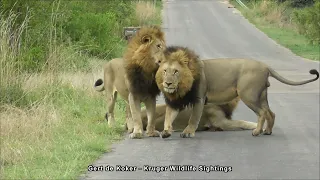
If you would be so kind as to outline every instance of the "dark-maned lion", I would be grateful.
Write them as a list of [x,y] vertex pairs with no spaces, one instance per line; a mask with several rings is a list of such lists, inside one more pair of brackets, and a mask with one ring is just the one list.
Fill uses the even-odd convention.
[[[165,96],[167,106],[165,118],[164,129],[161,134],[163,138],[171,137],[172,128],[172,124],[181,110],[190,104],[193,108],[193,110],[187,126],[180,136],[184,138],[194,136],[203,111],[205,100],[207,98],[208,103],[212,103],[219,104],[228,102],[239,96],[248,107],[255,112],[258,117],[257,128],[253,130],[252,135],[257,136],[263,132],[267,135],[271,134],[275,119],[275,115],[269,108],[267,97],[267,89],[270,85],[267,77],[271,76],[283,83],[290,85],[301,85],[312,82],[318,79],[319,75],[318,71],[314,69],[310,70],[310,74],[318,76],[313,79],[297,82],[290,81],[282,77],[275,71],[262,62],[246,59],[213,59],[201,61],[196,53],[187,48],[176,46],[166,48],[165,57],[161,63],[156,75],[156,81],[158,86]],[[262,130],[265,120],[267,120],[266,130]]]
[[[125,84],[124,69],[124,62],[123,58],[116,58],[111,60],[104,65],[104,80],[100,79],[97,80],[94,85],[95,90],[99,92],[106,91],[107,101],[107,105],[108,109],[106,114],[106,118],[108,122],[109,126],[111,126],[115,123],[114,114],[114,108],[118,94],[128,103],[128,96],[129,92]],[[230,130],[247,129],[251,130],[255,128],[257,124],[255,123],[242,120],[231,120],[231,116],[234,110],[237,106],[240,98],[237,98],[232,101],[224,105],[208,104],[204,106],[204,110],[198,128],[199,131],[211,129],[212,130],[222,130],[226,131]],[[164,118],[166,110],[166,106],[162,104],[156,106],[155,122],[157,131],[162,131],[163,129]],[[173,124],[176,129],[180,129],[184,128],[188,123],[184,120],[190,117],[192,110],[191,108],[185,108],[177,117]],[[126,124],[132,123],[131,117],[130,108],[128,104],[126,104]],[[141,115],[142,117],[144,131],[146,129],[147,123],[147,114],[145,108],[144,108]],[[130,133],[134,130],[132,124],[127,125],[128,133]]]
[[163,57],[163,52],[166,47],[164,34],[160,27],[156,26],[145,26],[140,29],[130,40],[124,54],[125,78],[125,82],[129,91],[128,100],[131,112],[133,124],[133,132],[128,136],[132,139],[143,138],[143,126],[141,116],[141,107],[140,103],[143,102],[146,107],[148,119],[148,124],[146,130],[147,137],[155,137],[159,136],[159,132],[155,130],[154,118],[156,103],[156,98],[160,93],[160,92],[155,81],[155,74],[158,68],[158,64]]

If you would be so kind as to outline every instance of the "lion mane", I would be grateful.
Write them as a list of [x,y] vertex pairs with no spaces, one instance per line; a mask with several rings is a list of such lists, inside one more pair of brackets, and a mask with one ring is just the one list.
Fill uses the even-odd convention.
[[196,90],[199,85],[200,81],[200,61],[199,57],[195,52],[191,50],[186,47],[174,46],[168,46],[164,53],[166,58],[161,62],[170,62],[168,63],[178,62],[182,68],[181,75],[183,77],[179,83],[176,92],[172,94],[167,92],[163,91],[163,77],[159,70],[156,76],[156,81],[159,88],[165,95],[164,97],[166,104],[175,109],[181,110],[187,107],[192,107],[198,100],[197,93],[196,95]]
[[130,90],[136,95],[143,97],[147,95],[154,97],[160,94],[160,90],[159,90],[155,81],[155,74],[158,68],[158,66],[154,63],[154,59],[153,55],[151,51],[152,42],[157,39],[161,40],[165,43],[164,33],[162,31],[159,26],[149,26],[141,28],[136,34],[136,35],[131,38],[128,45],[127,50],[124,55],[125,63],[125,68],[129,85]]

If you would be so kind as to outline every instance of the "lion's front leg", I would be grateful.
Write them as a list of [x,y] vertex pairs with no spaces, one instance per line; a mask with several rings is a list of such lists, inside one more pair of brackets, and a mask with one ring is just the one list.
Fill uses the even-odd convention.
[[180,135],[181,138],[190,138],[195,136],[195,132],[198,127],[199,122],[203,112],[204,104],[203,98],[202,98],[194,105],[193,109],[192,114],[189,120],[188,125]]
[[127,131],[128,133],[132,133],[133,131],[133,122],[130,108],[129,104],[126,104],[126,121]]
[[160,135],[160,133],[159,132],[155,130],[155,116],[156,100],[155,98],[148,98],[145,102],[146,107],[146,111],[148,120],[147,129],[146,127],[146,132],[147,136],[152,137],[159,137]]
[[129,136],[129,138],[134,139],[139,139],[143,138],[143,126],[141,118],[141,112],[140,99],[134,96],[133,94],[129,93],[128,101],[129,101],[130,108],[133,122],[133,126],[134,130],[133,131]]
[[172,125],[172,124],[176,118],[179,113],[179,111],[174,109],[167,105],[166,110],[164,125],[164,129],[161,134],[162,139],[163,138],[167,138],[171,136],[173,130]]

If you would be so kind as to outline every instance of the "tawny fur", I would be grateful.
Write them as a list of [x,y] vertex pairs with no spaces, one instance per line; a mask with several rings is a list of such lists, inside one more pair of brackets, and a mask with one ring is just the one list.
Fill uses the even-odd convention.
[[125,74],[124,63],[124,59],[122,58],[115,58],[106,63],[103,68],[103,74],[104,78],[96,80],[95,84],[94,85],[94,89],[99,92],[101,92],[105,91],[107,105],[107,109],[106,118],[108,122],[109,127],[112,127],[115,123],[114,113],[114,109],[116,101],[118,94],[121,98],[125,100],[126,104],[126,123],[129,127],[128,132],[132,133],[133,131],[133,125],[130,108],[128,102],[128,98],[129,92],[127,87],[125,83],[126,79],[124,75]]
[[129,42],[126,50],[124,54],[125,74],[125,82],[127,87],[129,91],[128,100],[131,112],[133,123],[133,131],[128,137],[136,139],[143,137],[143,131],[141,115],[141,108],[140,103],[143,102],[146,106],[148,112],[148,125],[146,133],[148,137],[154,137],[159,136],[159,132],[155,131],[154,118],[156,102],[156,97],[160,92],[155,82],[155,74],[158,68],[158,64],[163,57],[163,52],[165,48],[165,43],[164,34],[159,26],[145,26],[140,29],[132,38]]
[[[124,69],[124,62],[123,58],[116,58],[111,60],[104,65],[104,78],[96,80],[94,85],[94,89],[99,92],[105,91],[106,98],[107,104],[107,108],[106,118],[110,127],[111,127],[116,123],[114,115],[114,108],[118,94],[127,104],[126,105],[126,126],[129,134],[133,132],[133,128],[131,115],[130,108],[128,104],[128,97],[129,91],[125,84]],[[222,130],[226,131],[230,130],[253,129],[256,127],[256,123],[246,121],[242,120],[231,120],[232,113],[236,108],[240,99],[237,98],[227,104],[221,105],[209,104],[204,107],[203,115],[200,122],[197,131],[203,131],[207,130],[214,131]],[[187,125],[187,121],[184,119],[188,119],[192,111],[192,108],[186,108],[180,113],[174,123],[175,130],[179,131]],[[163,130],[164,123],[165,109],[166,105],[157,105],[156,108],[155,122],[156,130],[161,131]],[[143,124],[143,129],[146,130],[148,118],[147,117],[146,109],[144,108],[141,113]]]
[[[227,104],[223,105],[208,104],[204,106],[204,110],[198,126],[197,131],[225,131],[246,130],[252,130],[257,127],[257,123],[247,121],[243,120],[232,120],[232,113],[236,108],[240,99],[236,97],[236,99]],[[173,131],[182,131],[189,123],[185,120],[189,118],[192,112],[192,108],[188,107],[180,112],[173,124]],[[157,105],[156,110],[156,130],[163,131],[164,127],[165,115],[166,111],[166,107],[165,103],[160,105]],[[142,111],[142,115],[143,125],[145,129],[147,125],[147,116],[144,108]]]
[[[165,53],[165,59],[161,64],[156,74],[156,79],[158,86],[168,100],[167,105],[165,124],[164,130],[162,133],[163,138],[171,136],[172,123],[183,106],[179,106],[179,102],[186,102],[181,100],[190,92],[194,97],[189,97],[185,99],[191,101],[193,108],[192,113],[187,126],[181,134],[181,137],[193,137],[201,116],[205,97],[208,103],[223,104],[229,102],[235,98],[239,97],[249,108],[255,112],[258,117],[258,121],[257,128],[253,130],[252,135],[257,136],[263,132],[267,135],[271,134],[275,119],[275,115],[269,107],[267,97],[267,89],[270,85],[268,78],[270,76],[285,84],[297,86],[316,81],[319,77],[318,71],[314,69],[310,70],[310,74],[318,76],[312,79],[299,82],[290,81],[282,77],[275,71],[263,63],[255,60],[226,58],[227,59],[211,59],[201,61],[195,53],[187,48],[176,46],[172,48],[168,47]],[[190,64],[198,64],[200,68],[194,68],[200,71],[194,73],[194,69],[190,70]],[[267,120],[266,130],[262,130],[265,120]],[[187,94],[182,98],[181,94]],[[193,103],[194,99],[199,99]],[[196,80],[200,83],[195,84]],[[191,56],[188,54],[195,54]]]

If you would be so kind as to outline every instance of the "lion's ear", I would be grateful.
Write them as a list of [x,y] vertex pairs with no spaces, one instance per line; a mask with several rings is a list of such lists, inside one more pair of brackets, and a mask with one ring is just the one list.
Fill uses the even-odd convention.
[[150,35],[146,35],[141,38],[141,43],[144,44],[150,43],[152,39]]
[[189,60],[185,53],[183,52],[185,51],[179,50],[173,53],[173,59],[177,59],[182,65],[184,65],[188,66],[189,64]]
[[190,62],[190,58],[189,60],[188,58],[184,53],[180,58],[181,62],[188,67],[189,67]]
[[189,60],[186,58],[184,58],[182,62],[187,66],[189,66]]

